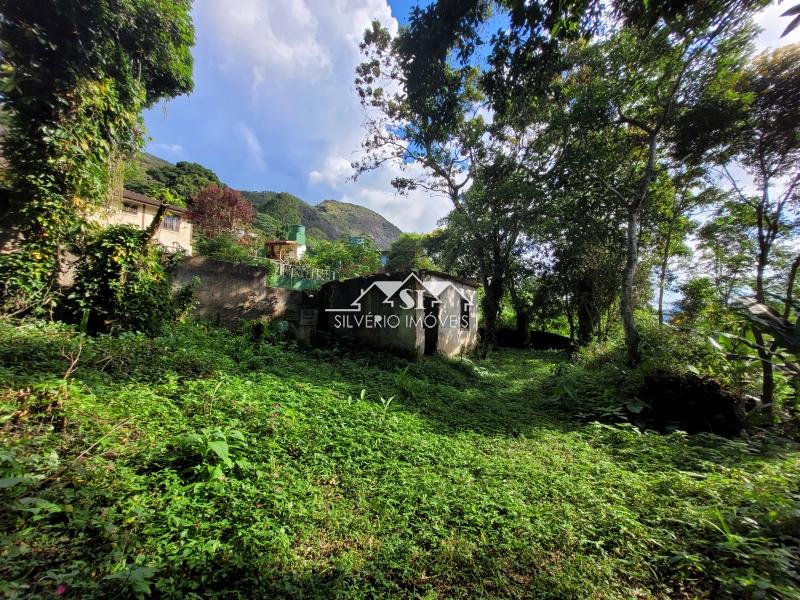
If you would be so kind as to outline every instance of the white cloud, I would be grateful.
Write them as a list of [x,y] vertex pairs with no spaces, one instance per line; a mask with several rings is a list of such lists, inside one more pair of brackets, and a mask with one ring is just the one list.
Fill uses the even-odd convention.
[[159,154],[160,153],[168,155],[172,157],[177,156],[183,153],[183,146],[179,144],[161,143],[153,143],[148,146],[148,149],[152,152]]
[[314,184],[325,183],[334,189],[337,189],[343,184],[352,176],[353,172],[351,161],[342,157],[330,156],[326,158],[324,166],[322,170],[314,170],[310,172],[308,178],[310,183]]
[[[213,66],[209,84],[226,87],[223,95],[227,103],[214,118],[220,120],[234,107],[239,112],[234,125],[252,161],[268,168],[269,179],[259,182],[260,189],[275,189],[279,186],[271,176],[275,169],[282,168],[282,175],[307,187],[291,190],[312,203],[330,197],[375,209],[405,231],[426,231],[435,227],[437,221],[450,210],[446,200],[432,199],[428,193],[416,191],[405,197],[395,193],[390,181],[399,174],[399,168],[389,166],[351,181],[351,162],[358,157],[364,133],[362,112],[353,82],[357,64],[363,60],[358,47],[364,32],[375,18],[395,33],[398,25],[386,0],[242,0],[234,6],[222,0],[197,0],[195,14],[198,36]],[[222,175],[236,187],[236,179]]]
[[288,77],[312,79],[330,71],[332,64],[332,59],[327,48],[317,40],[319,23],[304,0],[280,0],[276,1],[238,0],[235,4],[220,0],[205,0],[197,4],[198,17],[208,23],[214,32],[222,64],[231,69],[244,65],[248,66],[251,75],[258,81],[265,79],[276,72]]
[[237,129],[248,151],[250,158],[254,165],[263,170],[266,166],[264,158],[264,151],[256,135],[252,129],[242,123],[239,123]]
[[419,188],[404,194],[397,193],[391,185],[391,179],[399,176],[415,177],[421,174],[421,166],[410,165],[405,172],[397,165],[386,165],[382,169],[362,174],[356,183],[348,182],[343,193],[342,200],[367,207],[378,212],[402,230],[408,232],[428,232],[437,227],[438,221],[452,210],[452,204],[448,198]]

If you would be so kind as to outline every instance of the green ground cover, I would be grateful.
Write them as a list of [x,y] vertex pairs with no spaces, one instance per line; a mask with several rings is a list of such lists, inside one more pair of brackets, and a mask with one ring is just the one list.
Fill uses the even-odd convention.
[[32,321],[0,325],[0,536],[0,590],[10,597],[285,597],[502,597],[535,598],[797,597],[800,453],[794,445],[765,435],[732,441],[710,435],[658,434],[579,420],[558,391],[565,355],[505,350],[479,362],[432,358],[417,362],[342,349],[302,349],[287,343],[190,324],[153,339],[132,335],[86,339],[67,327]]

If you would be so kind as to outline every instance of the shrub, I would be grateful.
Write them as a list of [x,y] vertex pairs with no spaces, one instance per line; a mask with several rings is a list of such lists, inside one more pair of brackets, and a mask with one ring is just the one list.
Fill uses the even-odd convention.
[[252,255],[251,250],[232,235],[227,233],[223,233],[212,237],[200,235],[196,238],[195,248],[198,254],[220,261],[262,267],[269,269],[268,278],[274,271],[274,265],[270,260]]
[[174,312],[170,279],[165,266],[165,259],[159,249],[146,243],[147,232],[127,225],[111,226],[101,231],[87,247],[79,261],[76,276],[76,283],[69,296],[74,311],[78,314],[89,311],[88,327],[90,331],[133,330],[151,334],[157,334],[164,324],[174,318]]

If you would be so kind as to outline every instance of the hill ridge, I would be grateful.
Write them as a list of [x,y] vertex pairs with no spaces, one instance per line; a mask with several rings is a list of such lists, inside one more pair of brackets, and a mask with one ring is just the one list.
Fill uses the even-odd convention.
[[[301,224],[306,227],[307,237],[312,239],[335,240],[352,236],[370,236],[380,250],[387,250],[400,236],[402,231],[381,214],[369,208],[350,202],[327,198],[313,204],[288,192],[243,190],[239,190],[254,206],[258,213],[255,226],[265,232],[276,232],[290,225]],[[131,179],[131,183],[137,182],[140,187],[158,182],[146,172],[151,169],[157,169],[174,163],[143,151],[137,161],[138,173]]]

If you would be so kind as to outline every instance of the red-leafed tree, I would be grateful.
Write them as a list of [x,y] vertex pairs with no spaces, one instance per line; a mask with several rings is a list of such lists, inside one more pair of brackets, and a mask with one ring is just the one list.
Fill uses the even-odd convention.
[[208,186],[202,190],[193,198],[189,212],[189,218],[200,230],[205,235],[211,237],[225,233],[237,235],[248,227],[255,217],[255,210],[252,204],[239,192],[228,187]]

